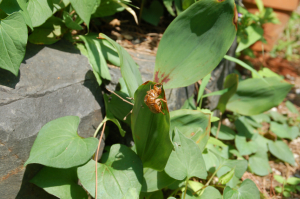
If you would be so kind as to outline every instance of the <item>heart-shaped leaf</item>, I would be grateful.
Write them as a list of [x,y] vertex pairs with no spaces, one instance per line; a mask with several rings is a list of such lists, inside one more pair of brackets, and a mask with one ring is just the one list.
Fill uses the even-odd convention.
[[249,199],[260,198],[260,193],[254,182],[249,179],[247,179],[243,181],[241,185],[238,189],[233,189],[228,186],[224,188],[223,197],[225,199]]
[[210,114],[204,113],[198,110],[181,109],[179,110],[173,111],[170,113],[171,121],[170,132],[172,132],[176,126],[178,130],[183,133],[186,137],[191,139],[198,145],[201,150],[202,151],[203,151],[206,145],[209,138],[210,129],[211,125],[210,120]]
[[249,158],[249,167],[250,167],[252,172],[258,175],[263,176],[267,175],[272,171],[270,166],[269,163],[268,156],[266,152],[262,151],[263,152],[259,151],[253,155]]
[[19,11],[10,15],[4,19],[0,21],[0,50],[1,48],[0,55],[1,59],[0,60],[0,67],[11,72],[16,76],[18,75],[20,65],[25,55],[27,40],[28,36],[27,35],[27,27],[24,20],[22,15]]
[[291,140],[292,138],[291,133],[290,135],[290,130],[289,126],[285,123],[286,124],[280,124],[276,122],[272,122],[274,121],[270,122],[270,130],[278,136],[278,137],[283,138],[287,138]]
[[175,126],[174,132],[174,136],[173,140],[174,150],[171,154],[168,160],[167,164],[165,168],[166,173],[171,177],[178,180],[188,179],[192,177],[197,177],[202,179],[206,179],[207,175],[205,165],[200,148],[198,146],[194,141],[185,137]]
[[295,160],[293,154],[288,146],[281,140],[276,140],[275,142],[271,141],[270,140],[268,144],[269,148],[269,149],[272,154],[273,155],[279,159],[280,159],[292,165],[295,165]]
[[122,47],[114,41],[105,35],[104,34],[100,34],[100,36],[104,38],[113,45],[116,50],[117,50],[120,60],[120,65],[121,73],[127,87],[129,94],[130,97],[134,97],[135,92],[142,83],[142,80],[141,75],[138,69],[136,64],[128,52]]
[[151,192],[155,191],[160,190],[165,187],[175,182],[176,180],[172,178],[165,173],[165,171],[162,171],[160,172],[150,168],[145,168],[144,171],[144,177],[142,187],[142,192]]
[[48,167],[44,167],[30,182],[31,182],[42,188],[49,193],[59,198],[68,199],[87,199],[88,197],[86,192],[82,187],[78,185],[77,170],[77,168],[75,167],[67,169],[61,169]]
[[32,25],[33,27],[37,27],[43,24],[48,18],[52,16],[52,5],[48,3],[50,2],[47,0],[28,0],[27,8],[29,15],[31,19]]
[[[145,104],[144,99],[147,93],[155,84],[154,82],[146,82],[140,86],[135,93],[134,98],[135,101],[132,114],[131,115],[131,125],[133,138],[135,143],[136,149],[138,155],[141,159],[144,167],[148,167],[156,170],[161,171],[164,169],[168,159],[173,147],[169,136],[170,122],[170,118],[168,108],[166,102],[161,102],[162,106],[162,110],[164,114],[160,113],[154,113],[150,111],[149,107]],[[166,99],[164,90],[162,87],[162,92],[159,98]]]
[[[137,199],[139,194],[141,190],[143,177],[143,166],[141,161],[137,155],[133,151],[127,147],[119,144],[114,144],[110,149],[109,154],[107,153],[103,154],[101,161],[103,163],[97,163],[97,188],[98,194],[97,199],[103,199],[101,198],[112,199],[120,198],[131,199]],[[80,180],[84,188],[95,198],[95,161],[91,159],[88,163],[83,166],[78,168],[77,172]]]
[[62,117],[49,122],[45,125],[42,128],[38,134],[36,139],[32,147],[29,158],[25,163],[25,165],[32,163],[37,163],[45,165],[50,167],[63,168],[68,168],[76,166],[83,164],[89,160],[96,150],[98,142],[97,138],[84,138],[80,137],[77,133],[77,129],[80,121],[79,117],[75,116],[65,116],[67,117]]
[[243,81],[239,83],[237,91],[230,99],[227,105],[227,109],[245,115],[256,115],[264,112],[276,106],[283,101],[287,94],[293,86],[285,81],[277,77],[268,77],[266,78],[250,78]]
[[173,20],[165,32],[161,40],[158,48],[153,81],[159,83],[164,83],[165,88],[174,88],[187,86],[194,83],[208,74],[217,66],[230,47],[235,38],[237,26],[236,25],[237,14],[235,5],[233,0],[212,1],[210,0],[202,0],[195,3]]

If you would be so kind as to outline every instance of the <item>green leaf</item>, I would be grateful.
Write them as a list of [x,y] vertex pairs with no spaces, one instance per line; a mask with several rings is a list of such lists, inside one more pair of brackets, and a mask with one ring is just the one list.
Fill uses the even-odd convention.
[[258,74],[260,74],[260,76],[257,76],[256,73],[252,73],[252,77],[254,78],[267,77],[277,77],[281,79],[282,79],[284,78],[280,76],[276,73],[272,71],[268,68],[264,68],[260,70],[259,69]]
[[203,105],[202,104],[202,100],[204,91],[211,77],[211,73],[210,73],[206,75],[203,79],[199,88],[197,99],[197,103],[201,102],[200,103],[199,106]]
[[249,199],[260,198],[260,193],[254,182],[249,179],[247,179],[243,181],[241,185],[238,189],[233,189],[227,186],[225,188],[223,194],[223,198],[226,199],[235,199],[239,198],[244,199]]
[[171,131],[172,133],[176,126],[177,128],[180,132],[183,132],[184,136],[191,139],[198,145],[201,150],[202,151],[203,151],[206,145],[209,138],[210,128],[210,114],[207,114],[197,110],[179,109],[181,110],[172,111],[170,114],[171,119],[170,122],[171,124],[170,129],[170,133]]
[[164,10],[162,5],[158,0],[154,0],[153,2],[152,0],[150,7],[148,8],[144,7],[142,14],[142,19],[151,24],[155,26],[157,26],[159,22]]
[[111,78],[106,61],[102,53],[101,42],[100,44],[99,39],[97,39],[95,34],[89,34],[91,35],[83,36],[79,36],[79,38],[83,40],[85,44],[88,53],[88,57],[90,65],[92,66],[93,72],[96,78],[99,85],[103,84],[102,83],[102,79],[112,80],[111,79]]
[[142,192],[140,193],[140,197],[138,198],[143,199],[164,199],[164,196],[162,191],[160,190],[158,191],[157,191],[149,193]]
[[299,114],[299,112],[295,106],[294,105],[294,104],[289,101],[286,101],[285,104],[288,109],[293,113]]
[[37,163],[42,164],[46,166],[60,168],[68,168],[76,166],[83,164],[89,160],[96,150],[98,142],[98,139],[90,137],[91,138],[81,138],[77,133],[77,129],[80,121],[79,117],[75,116],[65,116],[67,117],[62,117],[49,122],[45,125],[42,128],[38,134],[36,139],[32,147],[29,158],[25,163],[25,165],[32,163]]
[[104,38],[113,45],[116,50],[117,50],[120,60],[120,67],[122,76],[126,84],[129,94],[130,97],[134,97],[135,92],[142,83],[142,80],[141,75],[136,65],[136,64],[128,52],[122,47],[114,41],[105,35],[101,33],[100,36]]
[[228,88],[229,89],[227,93],[222,94],[219,100],[217,107],[223,114],[226,109],[226,105],[228,102],[228,101],[236,91],[238,86],[238,75],[236,74],[230,74],[225,78],[223,86],[224,89]]
[[49,45],[54,43],[58,41],[62,38],[63,34],[67,32],[68,29],[65,26],[61,19],[56,17],[52,16],[42,25],[38,27],[35,28],[32,34],[30,34],[28,39],[29,41],[30,42],[34,44],[44,44]]
[[287,183],[292,185],[296,185],[300,184],[300,178],[294,177],[290,177],[287,181]]
[[27,8],[29,15],[31,19],[32,25],[33,27],[37,27],[43,24],[46,20],[52,16],[52,5],[48,3],[50,2],[47,0],[28,0]]
[[171,15],[175,17],[175,14],[172,7],[172,4],[174,0],[163,0],[163,2],[166,8]]
[[154,82],[163,83],[165,88],[172,88],[183,87],[194,83],[208,74],[217,66],[230,47],[236,35],[236,27],[233,22],[234,16],[235,5],[233,0],[216,1],[206,0],[202,0],[195,3],[173,20],[165,32],[160,42],[159,48],[158,48],[154,74]]
[[27,2],[24,0],[3,0],[0,5],[0,9],[1,9],[7,14],[11,14],[19,11],[23,16],[26,24],[32,29],[33,29],[31,20],[29,14],[27,10]]
[[70,0],[72,7],[74,8],[76,12],[79,16],[86,24],[89,29],[89,24],[92,13],[93,13],[98,5],[98,1],[96,0]]
[[273,176],[275,180],[282,184],[285,184],[286,182],[286,181],[283,177],[278,175],[275,175]]
[[228,146],[221,141],[213,137],[209,137],[208,144],[216,145],[217,146],[225,147]]
[[270,166],[269,163],[268,156],[266,152],[262,151],[259,151],[253,155],[249,158],[249,167],[250,167],[252,172],[258,175],[263,176],[267,175],[272,171]]
[[240,155],[244,156],[242,155],[249,155],[256,152],[257,150],[256,143],[253,141],[249,141],[248,143],[245,136],[241,134],[237,134],[235,138],[235,144],[240,154]]
[[39,187],[44,189],[47,192],[59,198],[68,199],[86,199],[88,198],[87,194],[84,189],[80,186],[78,184],[77,172],[77,168],[75,167],[67,169],[61,169],[48,167],[44,167],[34,178],[29,181],[33,183]]
[[206,179],[207,175],[204,161],[202,156],[201,151],[197,145],[194,141],[190,139],[185,137],[176,127],[174,130],[174,136],[173,141],[174,149],[171,154],[168,160],[167,164],[165,168],[165,172],[171,177],[178,180],[188,179],[192,177],[197,177],[202,179]]
[[[132,114],[131,115],[131,125],[133,138],[135,143],[138,156],[140,157],[143,163],[144,167],[148,167],[159,171],[163,170],[166,164],[173,147],[170,138],[169,134],[170,124],[170,118],[168,109],[166,103],[161,102],[162,106],[162,110],[164,114],[160,113],[154,113],[150,111],[149,107],[145,104],[144,99],[147,93],[156,83],[150,81],[143,84],[139,87],[135,93],[134,97],[135,101]],[[162,87],[162,92],[159,98],[165,99],[165,93]]]
[[119,66],[120,68],[120,59],[117,51],[112,44],[107,41],[107,40],[102,39],[98,41],[101,43],[102,50],[102,53],[106,60],[110,63],[116,66]]
[[[133,108],[133,106],[132,105],[125,102],[114,94],[111,94],[108,101],[107,105],[106,105],[109,110],[113,115],[113,116],[119,120],[124,122],[130,126],[131,124],[131,117],[132,116],[128,115]],[[129,96],[123,92],[119,91],[115,91],[116,95],[117,94],[124,99],[130,102],[133,102],[126,98]],[[126,120],[123,119],[126,117]]]
[[95,12],[92,16],[93,18],[96,17],[104,17],[114,15],[116,12],[120,12],[124,10],[125,8],[115,1],[109,0],[101,0],[101,2],[100,6],[98,6]]
[[203,95],[202,99],[203,98],[205,98],[211,96],[222,95],[226,93],[231,89],[227,88],[225,89],[224,89],[213,92]]
[[[125,146],[120,144],[114,144],[110,149],[109,154],[107,153],[103,154],[101,161],[103,163],[97,163],[97,185],[98,199],[106,198],[107,199],[115,199],[119,198],[130,199],[137,199],[139,194],[141,190],[142,183],[143,177],[143,166],[141,161],[139,158],[132,150]],[[78,168],[77,172],[80,180],[84,188],[95,198],[95,161],[91,159],[88,163]],[[137,197],[132,197],[132,195],[137,196]]]
[[242,36],[240,41],[236,50],[236,52],[240,52],[256,42],[257,41],[263,37],[263,34],[264,32],[261,26],[254,24],[252,24],[244,29],[245,33],[242,33],[246,35],[244,36]]
[[292,138],[290,133],[290,129],[288,125],[286,124],[278,124],[277,122],[273,122],[273,120],[270,124],[270,130],[278,136],[278,137],[283,138],[287,138],[291,140]]
[[267,114],[261,114],[257,115],[250,116],[251,120],[252,119],[257,123],[267,122],[268,123],[271,121],[269,115]]
[[145,168],[144,171],[144,175],[142,187],[142,192],[151,192],[155,191],[160,190],[165,187],[175,182],[176,180],[172,178],[165,173],[165,171],[162,171],[160,172],[150,168]]
[[203,191],[202,189],[201,195],[196,194],[194,195],[193,196],[193,192],[189,190],[187,192],[186,198],[184,199],[222,199],[222,195],[220,194],[219,190],[211,186],[206,187]]
[[189,7],[194,3],[195,3],[195,0],[182,0],[182,9],[185,10]]
[[185,109],[196,110],[197,108],[194,101],[194,95],[191,96],[191,97],[186,100],[181,108],[181,109]]
[[57,12],[57,11],[62,9],[66,7],[70,4],[70,1],[68,0],[52,0],[53,4],[53,13]]
[[[235,137],[236,133],[230,128],[226,126],[221,124],[220,131],[219,129],[218,139],[225,140],[233,140]],[[217,132],[217,127],[215,126],[214,125],[211,129],[211,132],[215,137]]]
[[200,109],[198,106],[197,110],[199,110],[204,113],[210,114],[211,120],[211,122],[215,122],[221,120],[217,117],[213,116],[214,113],[208,109]]
[[279,159],[283,160],[283,161],[288,163],[292,165],[295,165],[295,160],[293,154],[288,146],[281,140],[276,140],[275,142],[271,141],[270,140],[268,144],[269,148],[269,149],[272,155],[273,155]]
[[287,117],[284,116],[276,111],[270,111],[269,113],[271,117],[274,121],[282,123],[286,123],[287,121]]
[[[227,105],[227,109],[245,115],[254,115],[262,113],[281,103],[286,96],[289,91],[293,86],[285,81],[275,77],[270,77],[262,79],[252,78],[240,82],[237,91],[229,101]],[[264,82],[267,81],[268,83]]]
[[121,125],[119,121],[119,120],[116,119],[113,115],[110,110],[110,106],[108,106],[109,101],[108,96],[104,94],[103,96],[105,103],[106,116],[104,120],[107,121],[111,121],[115,123],[115,126],[116,124],[118,128],[122,137],[124,137],[126,132],[123,130]]
[[69,13],[64,11],[63,13],[63,17],[65,25],[70,29],[78,30],[82,30],[83,29],[82,26],[81,26],[77,23],[74,21],[73,20],[69,14]]
[[219,178],[219,183],[224,184],[228,183],[233,177],[235,172],[235,168],[231,169],[228,173],[226,173],[220,177]]
[[19,70],[20,65],[25,55],[27,40],[27,28],[25,22],[21,13],[17,12],[10,15],[6,18],[0,21],[0,50],[1,48],[0,55],[1,59],[0,60],[0,67],[11,72],[16,76],[18,76]]

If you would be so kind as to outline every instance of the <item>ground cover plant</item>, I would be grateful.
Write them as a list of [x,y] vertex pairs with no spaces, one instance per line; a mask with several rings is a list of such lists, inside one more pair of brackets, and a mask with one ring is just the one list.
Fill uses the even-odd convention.
[[[211,72],[223,58],[236,36],[238,20],[234,0],[223,0],[219,1],[203,0],[196,2],[182,1],[181,10],[177,9],[177,16],[167,29],[159,45],[152,81],[142,82],[141,75],[136,64],[126,50],[105,34],[87,33],[72,39],[69,31],[84,28],[79,24],[86,23],[88,30],[90,18],[94,16],[104,16],[104,10],[113,12],[131,9],[126,5],[127,1],[96,1],[84,6],[75,1],[53,1],[52,14],[44,21],[39,23],[26,14],[32,4],[36,5],[34,1],[28,1],[24,8],[21,0],[15,1],[19,8],[12,11],[7,10],[8,1],[2,0],[0,7],[6,17],[2,20],[0,25],[4,33],[9,30],[8,22],[23,30],[27,30],[25,22],[32,32],[28,41],[35,43],[57,42],[63,36],[69,37],[89,60],[98,83],[102,85],[104,81],[111,79],[107,66],[107,62],[121,68],[120,90],[104,96],[106,115],[97,128],[93,137],[83,139],[76,133],[80,120],[77,116],[68,116],[56,119],[43,126],[34,143],[29,158],[25,164],[38,163],[46,166],[30,181],[49,193],[60,198],[87,198],[91,196],[95,198],[226,198],[261,198],[260,193],[254,182],[249,179],[240,180],[247,169],[258,175],[268,175],[271,171],[268,161],[271,155],[288,164],[295,164],[294,156],[283,139],[291,140],[299,136],[299,113],[291,103],[287,102],[287,107],[298,116],[293,118],[287,117],[269,110],[282,102],[292,86],[276,74],[266,69],[255,71],[250,66],[226,55],[226,59],[235,61],[252,71],[252,78],[244,79],[237,73],[227,75],[221,91],[204,94],[205,87],[211,76]],[[169,112],[164,89],[186,86],[198,81],[203,79],[198,92],[196,106],[190,98],[182,109]],[[12,33],[9,46],[16,47],[5,51],[8,65],[0,63],[16,75],[24,55],[27,37],[19,30]],[[111,120],[119,129],[121,136],[131,133],[135,144],[131,147],[120,144],[115,144],[106,148],[102,156],[98,154],[100,145],[106,125]],[[219,118],[212,115],[212,110],[203,109],[203,99],[213,95],[221,95],[216,109],[221,113]],[[294,179],[286,180],[278,179],[283,186],[275,190],[287,196],[291,192],[297,192],[299,182]],[[156,85],[162,90],[155,98],[161,101],[152,103],[160,109],[158,113],[151,111],[144,99]],[[223,119],[228,117],[235,128],[230,128],[222,124]],[[151,7],[145,10],[144,21],[151,12]],[[19,50],[16,57],[9,56],[14,50]],[[125,131],[124,125],[130,126],[130,130]],[[105,7],[108,2],[112,3],[115,7],[111,6]],[[270,124],[269,128],[263,128],[265,123]]]

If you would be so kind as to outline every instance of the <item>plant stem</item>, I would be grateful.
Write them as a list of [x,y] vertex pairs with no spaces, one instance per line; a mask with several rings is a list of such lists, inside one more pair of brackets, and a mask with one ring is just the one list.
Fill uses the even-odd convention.
[[95,163],[95,199],[97,199],[97,167],[98,159],[99,151],[102,139],[106,125],[106,121],[105,120],[104,124],[100,137],[97,150],[95,160],[96,158]]
[[97,136],[98,132],[102,126],[105,121],[106,123],[106,116],[103,121],[100,123],[95,132],[93,137],[95,138]]
[[188,185],[188,182],[189,178],[187,177],[185,185],[184,198],[182,199],[185,199]]
[[140,10],[138,22],[140,24],[142,16],[142,14],[144,6],[145,0],[142,0]]
[[193,193],[193,195],[198,192],[202,190],[202,189],[207,187],[213,178],[221,167],[219,166],[216,170],[212,175],[205,185],[198,190]]
[[220,129],[222,118],[222,112],[220,112],[220,119],[218,124],[218,128],[216,134],[216,139],[218,139],[218,136]]

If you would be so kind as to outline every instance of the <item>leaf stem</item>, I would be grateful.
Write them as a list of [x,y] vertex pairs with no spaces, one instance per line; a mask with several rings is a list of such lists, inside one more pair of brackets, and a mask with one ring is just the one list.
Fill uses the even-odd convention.
[[106,116],[101,123],[100,123],[95,132],[93,137],[95,138],[97,136],[98,132],[104,123],[105,122],[107,121]]
[[188,181],[189,179],[188,176],[186,180],[185,187],[184,195],[183,199],[185,199],[188,185]]
[[218,135],[220,130],[222,118],[222,112],[220,112],[220,119],[218,124],[218,128],[216,134],[216,139],[218,139]]
[[102,139],[106,125],[106,121],[105,120],[100,137],[98,146],[95,159],[95,199],[97,199],[97,167],[98,159],[99,151]]

